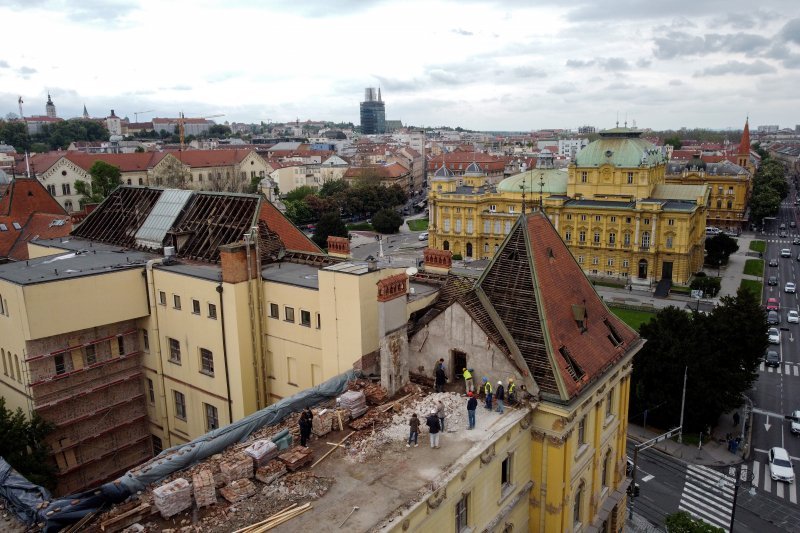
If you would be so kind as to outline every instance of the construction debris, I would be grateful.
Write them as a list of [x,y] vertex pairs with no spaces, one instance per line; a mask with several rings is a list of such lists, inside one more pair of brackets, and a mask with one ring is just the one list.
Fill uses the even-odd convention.
[[235,503],[251,497],[256,493],[257,489],[254,483],[248,479],[239,479],[232,482],[228,485],[220,490],[221,495],[230,503]]
[[315,413],[312,423],[312,430],[313,434],[319,437],[326,435],[333,429],[333,421],[336,416],[334,411],[326,409],[322,409],[319,413]]
[[191,486],[187,480],[183,478],[179,478],[153,490],[154,503],[163,518],[168,518],[190,507],[192,503],[192,495]]
[[368,409],[366,402],[364,393],[359,391],[352,391],[352,390],[344,393],[339,399],[340,405],[349,411],[351,418],[357,418],[363,415]]
[[269,462],[266,466],[261,467],[256,470],[255,477],[257,480],[267,485],[272,483],[287,472],[286,466],[280,461],[274,460]]
[[250,456],[243,454],[238,454],[232,460],[220,463],[220,470],[224,478],[226,484],[230,484],[232,481],[244,478],[253,478],[253,460]]
[[306,465],[311,463],[313,459],[313,452],[311,449],[300,446],[296,446],[289,451],[278,456],[279,460],[284,463],[289,471],[294,472]]
[[206,468],[193,475],[192,482],[195,502],[198,508],[213,505],[217,503],[216,489],[214,477],[211,471]]
[[294,504],[260,522],[239,530],[233,533],[261,533],[269,530],[311,509],[311,505],[307,503],[302,506],[298,507]]

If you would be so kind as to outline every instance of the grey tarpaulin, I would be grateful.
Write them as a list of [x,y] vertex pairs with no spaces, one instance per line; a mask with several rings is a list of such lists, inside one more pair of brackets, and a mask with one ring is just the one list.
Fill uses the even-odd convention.
[[[45,523],[45,532],[55,532],[79,520],[87,514],[120,502],[139,491],[144,490],[148,484],[154,483],[177,471],[184,469],[204,459],[222,451],[230,445],[246,441],[252,433],[260,428],[277,424],[293,413],[318,404],[337,396],[346,390],[348,382],[358,377],[358,373],[352,370],[284,399],[225,427],[210,432],[188,443],[165,450],[156,457],[129,471],[115,481],[104,484],[96,489],[86,491],[47,502],[48,495],[46,491],[31,484],[31,486],[43,491],[41,495],[20,500],[18,509],[16,501],[10,500],[18,516],[38,513],[37,521]],[[42,502],[48,503],[41,509],[35,508]],[[7,490],[5,486],[0,486],[0,491]]]
[[11,467],[4,459],[0,456],[0,495],[8,501],[12,509],[19,519],[28,525],[32,525],[36,520],[36,505],[43,501],[50,500],[50,493],[44,488],[33,484]]

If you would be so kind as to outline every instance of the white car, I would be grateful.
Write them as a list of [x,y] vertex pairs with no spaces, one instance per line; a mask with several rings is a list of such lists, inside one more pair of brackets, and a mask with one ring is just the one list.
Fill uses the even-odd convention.
[[776,327],[771,327],[768,331],[768,342],[771,344],[780,344],[780,331]]
[[784,258],[790,258],[791,256],[791,250],[789,249],[781,249],[780,255]]
[[784,481],[792,484],[795,478],[790,456],[784,448],[774,447],[769,450],[769,462],[771,478],[777,481]]
[[792,412],[791,419],[791,433],[796,435],[800,435],[800,410]]
[[424,232],[419,235],[419,240],[421,241],[428,240],[429,237],[429,233],[428,232]]
[[784,290],[787,293],[795,293],[796,291],[796,287],[795,283],[791,282],[787,282],[785,285]]
[[794,310],[790,310],[787,315],[787,322],[790,323],[800,323],[800,313],[797,312],[799,311]]

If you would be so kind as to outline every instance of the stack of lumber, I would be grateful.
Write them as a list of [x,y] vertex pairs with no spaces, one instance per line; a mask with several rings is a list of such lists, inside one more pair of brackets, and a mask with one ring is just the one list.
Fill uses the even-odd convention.
[[295,503],[290,506],[260,522],[235,531],[234,533],[262,533],[268,531],[289,520],[313,508],[307,503],[299,507]]
[[341,407],[346,409],[350,412],[351,418],[356,418],[362,415],[367,411],[368,407],[367,407],[364,393],[359,391],[346,391],[339,399]]

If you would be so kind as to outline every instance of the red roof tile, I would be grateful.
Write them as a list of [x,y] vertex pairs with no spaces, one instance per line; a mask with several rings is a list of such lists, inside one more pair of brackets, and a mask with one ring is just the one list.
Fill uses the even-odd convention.
[[[9,257],[16,259],[27,259],[27,247],[16,248],[20,240],[25,241],[36,234],[47,235],[40,238],[48,238],[64,236],[68,235],[71,230],[71,223],[49,228],[49,224],[55,219],[69,220],[67,214],[57,201],[52,197],[38,180],[34,179],[18,178],[10,183],[1,194],[0,201],[0,224],[5,224],[6,230],[0,232],[0,258]],[[14,227],[14,222],[20,226],[19,230]]]
[[301,251],[313,253],[322,253],[321,249],[290,221],[272,204],[266,200],[262,200],[259,216],[259,220],[264,221],[271,230],[278,234],[280,238],[287,250]]

